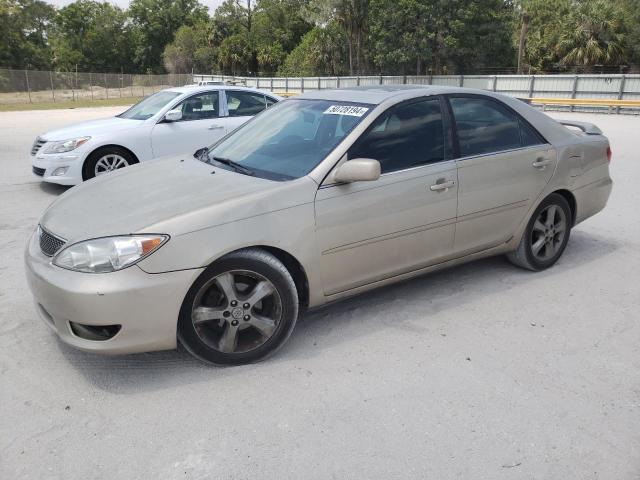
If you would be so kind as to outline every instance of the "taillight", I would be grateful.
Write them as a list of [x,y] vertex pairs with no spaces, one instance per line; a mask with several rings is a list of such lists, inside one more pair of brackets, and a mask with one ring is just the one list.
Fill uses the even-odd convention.
[[608,162],[610,162],[612,157],[612,151],[610,146],[608,146],[606,151],[607,157]]

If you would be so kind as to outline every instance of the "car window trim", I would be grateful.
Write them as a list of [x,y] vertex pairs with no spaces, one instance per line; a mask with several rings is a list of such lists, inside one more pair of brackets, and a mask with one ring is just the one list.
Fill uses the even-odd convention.
[[168,112],[174,109],[185,101],[198,95],[210,93],[218,92],[218,116],[213,118],[205,119],[180,120],[177,122],[170,122],[173,123],[188,122],[193,121],[208,120],[212,120],[221,118],[220,112],[221,102],[221,94],[222,90],[218,89],[212,89],[199,92],[193,94],[183,98],[175,103],[167,110],[166,110],[156,122],[156,124],[163,123],[164,115]]
[[502,150],[483,153],[461,157],[456,158],[455,161],[460,162],[473,159],[496,155],[507,153],[515,152],[532,149],[543,149],[547,150],[553,146],[547,143],[542,144],[532,145],[527,146],[509,149]]
[[[529,122],[521,115],[511,107],[500,100],[487,95],[471,93],[452,93],[442,95],[446,100],[451,117],[451,128],[453,129],[455,157],[458,160],[462,160],[501,153],[515,151],[543,146],[551,146],[550,142]],[[450,100],[452,98],[477,98],[491,101],[514,115],[518,122],[522,122],[532,130],[538,137],[541,143],[536,145],[522,146],[514,148],[484,152],[479,154],[469,155],[462,157],[461,153],[457,126]],[[522,132],[519,124],[518,126],[520,142],[522,144]]]
[[[431,168],[435,166],[440,166],[444,171],[448,171],[445,164],[450,164],[448,169],[455,169],[457,165],[457,159],[452,158],[445,160],[421,165],[399,170],[383,173],[380,175],[380,179],[393,175],[404,173],[416,170]],[[348,185],[348,183],[337,183],[323,184],[319,184],[318,190],[340,186]],[[430,173],[423,173],[425,174],[412,176],[411,178],[398,180],[398,181],[393,183],[408,181],[408,180],[430,175]],[[372,185],[378,183],[377,182],[370,182]],[[415,172],[419,174],[421,172]]]

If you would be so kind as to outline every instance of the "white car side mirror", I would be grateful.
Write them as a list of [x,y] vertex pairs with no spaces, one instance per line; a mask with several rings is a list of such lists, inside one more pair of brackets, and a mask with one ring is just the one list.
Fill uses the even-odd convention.
[[180,108],[176,108],[178,109],[171,110],[164,115],[164,121],[169,122],[173,122],[180,121],[182,118],[182,111]]
[[381,174],[381,167],[379,161],[373,159],[357,158],[358,159],[349,160],[338,167],[334,175],[334,181],[341,183],[348,183],[362,181],[373,181],[378,180]]

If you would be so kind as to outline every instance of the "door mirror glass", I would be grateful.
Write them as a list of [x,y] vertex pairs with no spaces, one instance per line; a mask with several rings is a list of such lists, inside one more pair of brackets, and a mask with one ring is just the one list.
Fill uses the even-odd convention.
[[374,181],[379,179],[381,172],[380,164],[377,160],[362,158],[359,158],[347,161],[338,167],[334,175],[334,180],[339,183],[348,183],[362,181]]
[[164,121],[169,122],[173,122],[180,121],[182,118],[182,112],[181,108],[177,108],[175,109],[170,111],[166,113],[164,117]]

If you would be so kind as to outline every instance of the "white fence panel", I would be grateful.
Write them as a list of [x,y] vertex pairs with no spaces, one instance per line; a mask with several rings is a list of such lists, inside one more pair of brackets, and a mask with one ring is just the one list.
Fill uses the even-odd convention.
[[488,90],[492,90],[493,88],[494,77],[480,76],[463,76],[463,86],[467,88],[472,88]]

